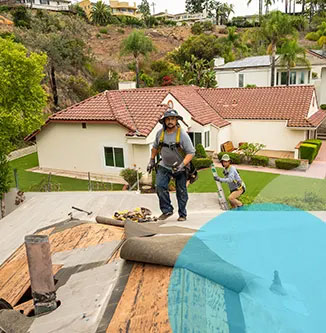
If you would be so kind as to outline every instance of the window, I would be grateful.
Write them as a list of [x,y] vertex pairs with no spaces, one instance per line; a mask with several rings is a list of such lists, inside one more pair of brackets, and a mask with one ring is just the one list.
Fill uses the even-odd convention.
[[300,84],[304,84],[305,82],[305,72],[302,71],[300,74]]
[[105,158],[105,162],[106,166],[115,167],[124,168],[124,161],[123,150],[122,148],[118,148],[106,147],[104,148]]
[[308,73],[308,84],[310,84],[310,80],[311,72],[310,70]]
[[189,133],[188,133],[191,140],[194,146],[196,147],[197,144],[202,144],[202,133],[198,132],[191,132]]
[[239,86],[240,88],[244,87],[244,74],[239,74]]
[[290,83],[291,85],[295,85],[296,83],[296,72],[290,72]]
[[87,124],[86,123],[82,123],[82,128],[85,129],[87,128]]
[[208,131],[206,132],[205,133],[205,148],[209,147],[210,145],[210,132]]
[[279,85],[279,72],[277,72],[277,75],[276,84]]
[[281,85],[286,85],[287,83],[287,73],[285,72],[281,72]]

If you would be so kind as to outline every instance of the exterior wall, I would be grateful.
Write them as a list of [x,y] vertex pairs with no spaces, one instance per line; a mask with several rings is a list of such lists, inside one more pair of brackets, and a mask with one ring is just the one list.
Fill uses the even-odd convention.
[[118,16],[130,16],[134,17],[138,16],[136,15],[137,7],[135,2],[132,4],[131,4],[127,1],[119,2],[121,1],[110,1],[110,6],[112,10],[112,14]]
[[226,142],[228,141],[232,141],[232,125],[230,125],[219,129],[218,137],[216,146],[217,146],[215,151],[218,153],[221,152],[221,145]]
[[319,102],[321,103],[319,104],[326,104],[326,68],[323,68],[321,78],[320,96]]
[[148,163],[150,158],[150,153],[151,149],[150,145],[134,145],[132,146],[133,154],[132,158],[130,158],[130,160],[132,159],[134,164],[136,165],[137,169],[140,168],[143,173],[145,173],[147,168]]
[[77,3],[85,12],[88,18],[90,19],[91,17],[92,4],[91,4],[90,0],[83,0],[78,3]]
[[239,74],[244,74],[244,88],[248,84],[254,84],[259,87],[268,86],[270,85],[270,72],[269,68],[250,68],[237,72],[233,70],[218,70],[218,67],[216,70],[216,77],[219,88],[230,88],[239,87]]
[[[45,3],[41,3],[41,0],[33,0],[32,8],[35,9],[40,9],[58,11],[69,11],[69,7],[71,3],[70,1],[55,1],[49,0]],[[18,0],[17,2],[28,7],[30,7],[30,4],[31,0]]]
[[234,147],[238,146],[239,142],[247,142],[260,143],[266,145],[265,149],[271,150],[294,151],[297,144],[306,139],[306,130],[293,130],[286,127],[286,121],[278,121],[232,120],[228,120],[232,123],[231,133],[231,137]]
[[122,168],[109,167],[105,165],[104,147],[116,147],[124,149],[124,161],[125,167],[132,167],[134,163],[132,152],[132,145],[127,144],[126,134],[127,130],[119,125],[111,124],[87,124],[87,128],[83,129],[80,123],[51,123],[37,135],[37,140],[38,154],[40,167],[81,172],[91,172],[101,174],[119,174]]
[[309,111],[307,118],[311,117],[311,116],[317,112],[318,112],[319,108],[317,97],[316,93],[314,92]]
[[136,89],[136,82],[132,81],[121,81],[123,82],[119,82],[119,90]]

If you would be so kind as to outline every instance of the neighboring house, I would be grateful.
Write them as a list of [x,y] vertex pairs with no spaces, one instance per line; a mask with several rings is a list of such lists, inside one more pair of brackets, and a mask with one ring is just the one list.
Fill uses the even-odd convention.
[[[244,87],[248,85],[255,85],[258,87],[266,87],[271,86],[271,58],[269,55],[246,58],[224,64],[224,59],[220,58],[215,59],[215,63],[216,77],[219,87],[223,88]],[[291,69],[290,76],[290,85],[300,85],[315,84],[318,98],[321,104],[326,103],[326,79],[326,56],[325,58],[309,50],[306,55],[311,65],[311,69],[304,65],[298,64],[295,68]],[[278,55],[276,59],[275,78],[275,86],[284,86],[287,82],[287,72],[285,68],[280,65],[280,58]]]
[[171,14],[170,15],[166,9],[165,12],[161,12],[153,15],[153,17],[158,18],[164,18],[168,20],[173,20],[175,16],[176,15]]
[[16,2],[17,4],[21,4],[34,9],[40,9],[58,11],[69,11],[70,9],[71,1],[67,0],[60,0],[56,1],[52,0],[17,0]]
[[98,174],[118,174],[123,168],[136,166],[145,172],[156,133],[162,126],[157,122],[168,108],[175,108],[185,119],[181,126],[187,130],[194,144],[202,143],[207,150],[220,152],[220,145],[230,140],[236,146],[241,142],[258,142],[266,145],[266,149],[275,150],[294,151],[297,144],[305,139],[316,137],[316,130],[326,118],[326,112],[318,109],[314,86],[237,89],[205,89],[192,86],[179,86],[175,87],[154,88],[114,91],[106,91],[50,116],[43,128],[27,137],[27,141],[36,140],[40,167],[42,168],[80,172],[90,172]]
[[116,16],[128,16],[137,18],[140,16],[137,12],[137,7],[136,2],[133,2],[132,4],[127,1],[121,1],[123,2],[118,1],[114,1],[110,0],[110,6],[112,10],[112,14]]
[[88,19],[91,19],[92,3],[91,4],[90,0],[83,0],[79,2],[77,2],[77,5],[83,9],[86,14]]
[[191,25],[197,22],[213,21],[213,19],[208,17],[207,11],[205,10],[201,13],[193,13],[195,14],[184,12],[186,13],[183,13],[175,14],[173,19],[172,20],[178,23],[177,24],[177,25],[181,25],[182,23],[186,23],[189,25]]

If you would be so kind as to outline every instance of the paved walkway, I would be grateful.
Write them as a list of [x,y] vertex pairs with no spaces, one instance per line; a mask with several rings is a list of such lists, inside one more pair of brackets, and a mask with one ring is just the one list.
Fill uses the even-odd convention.
[[37,149],[36,145],[32,145],[34,146],[31,146],[24,148],[11,152],[8,156],[8,160],[11,161],[25,156],[33,153],[37,151]]
[[247,165],[237,165],[236,168],[240,170],[244,170],[260,172],[264,172],[283,175],[296,176],[311,178],[326,179],[326,141],[323,141],[323,143],[319,153],[317,157],[308,170],[304,171],[292,170],[285,170],[273,168],[264,167]]

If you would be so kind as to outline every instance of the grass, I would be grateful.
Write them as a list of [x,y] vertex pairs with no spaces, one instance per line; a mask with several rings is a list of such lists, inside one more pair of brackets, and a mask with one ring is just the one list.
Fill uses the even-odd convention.
[[[12,169],[16,168],[18,176],[19,189],[25,192],[32,191],[30,190],[39,191],[41,186],[47,184],[48,180],[48,175],[26,171],[28,169],[39,166],[37,152],[32,154],[28,155],[10,162],[10,165]],[[51,176],[51,183],[56,184],[60,184],[60,191],[88,191],[88,181],[66,177],[56,176]],[[112,189],[108,183],[102,183],[97,186],[93,186],[93,188],[101,188],[105,185],[106,190]],[[118,184],[113,184],[113,190],[121,190],[124,185]],[[14,174],[12,171],[11,176],[11,186],[15,188]],[[93,185],[96,185],[96,182],[92,182]]]
[[[241,170],[238,172],[246,185],[247,190],[245,194],[241,196],[241,200],[244,204],[259,203],[280,203],[306,210],[326,210],[326,180],[296,176],[289,176],[260,172]],[[217,192],[217,188],[210,169],[206,169],[199,172],[199,179],[193,184],[189,186],[189,193]],[[222,184],[226,197],[231,192],[226,184]],[[219,176],[222,176],[222,168],[218,169]]]

